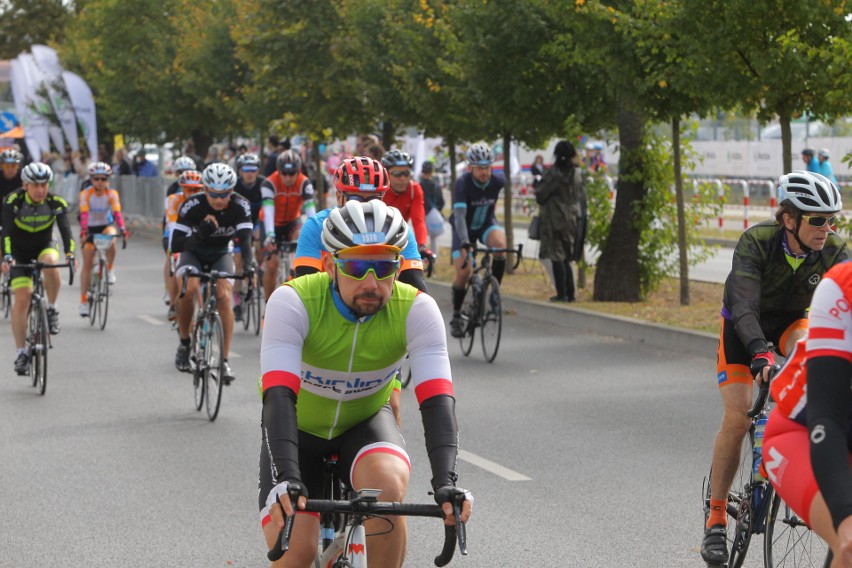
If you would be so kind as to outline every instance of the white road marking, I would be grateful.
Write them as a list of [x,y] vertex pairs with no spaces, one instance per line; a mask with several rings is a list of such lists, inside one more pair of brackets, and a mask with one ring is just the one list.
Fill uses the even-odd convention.
[[137,317],[142,320],[152,325],[164,325],[164,322],[157,319],[153,317],[145,315],[138,315]]
[[458,457],[463,460],[497,475],[511,481],[528,481],[532,479],[513,470],[464,450],[459,450]]

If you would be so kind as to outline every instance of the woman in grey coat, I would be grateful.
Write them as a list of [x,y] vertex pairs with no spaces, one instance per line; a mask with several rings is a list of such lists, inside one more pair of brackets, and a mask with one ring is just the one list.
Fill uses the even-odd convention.
[[573,273],[570,263],[577,259],[584,235],[585,213],[586,209],[584,181],[582,169],[576,166],[577,156],[576,150],[570,142],[564,140],[557,143],[554,152],[554,165],[546,171],[540,183],[535,189],[535,197],[540,209],[540,258],[549,259],[552,263],[556,295],[549,299],[554,302],[571,302],[575,300],[575,290]]

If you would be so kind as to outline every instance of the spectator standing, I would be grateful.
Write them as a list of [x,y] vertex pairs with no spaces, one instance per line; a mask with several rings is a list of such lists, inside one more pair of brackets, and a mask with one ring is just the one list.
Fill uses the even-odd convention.
[[837,180],[833,172],[832,166],[829,162],[830,157],[830,153],[828,149],[820,149],[818,153],[819,173],[836,184]]
[[537,187],[540,183],[545,173],[545,169],[543,157],[541,154],[537,154],[534,159],[534,161],[530,168],[530,172],[533,180],[532,183],[533,188]]
[[135,155],[133,166],[133,173],[138,177],[155,177],[159,176],[157,168],[154,164],[147,160],[144,149],[140,149]]
[[583,174],[577,163],[578,159],[576,150],[570,142],[564,140],[557,143],[554,153],[554,164],[545,174],[535,191],[536,200],[540,208],[540,221],[541,241],[540,258],[551,260],[556,294],[549,300],[555,302],[575,302],[575,290],[573,273],[570,262],[577,260],[577,244],[581,241],[582,219],[584,208],[583,202],[585,194]]
[[189,141],[185,146],[183,155],[189,157],[195,162],[196,166],[194,169],[201,171],[203,168],[203,163],[200,155],[197,154],[194,143],[193,141]]
[[280,154],[290,149],[291,146],[289,138],[281,141],[279,137],[275,135],[269,135],[267,147],[269,151],[264,165],[263,176],[268,177],[277,171],[277,159]]
[[815,157],[815,153],[813,149],[807,148],[801,151],[802,158],[808,172],[820,173],[820,164],[819,160]]
[[424,203],[425,213],[427,217],[427,230],[429,234],[429,248],[433,251],[437,251],[437,239],[438,233],[434,233],[429,227],[428,218],[430,211],[434,209],[444,219],[443,209],[445,205],[442,188],[433,177],[433,172],[434,166],[431,161],[427,161],[422,164],[420,182],[424,196]]
[[121,176],[132,175],[133,173],[132,167],[127,157],[127,153],[125,147],[118,147],[113,154],[112,163],[113,171],[116,175]]

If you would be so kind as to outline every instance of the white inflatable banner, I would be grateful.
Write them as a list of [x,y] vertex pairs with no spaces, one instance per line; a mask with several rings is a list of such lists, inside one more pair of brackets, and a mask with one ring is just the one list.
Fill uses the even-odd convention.
[[85,137],[92,161],[98,159],[98,146],[96,112],[92,91],[84,80],[79,76],[69,71],[63,71],[61,75],[64,80],[70,101],[76,115],[78,123]]
[[31,49],[34,60],[44,79],[43,83],[47,90],[48,96],[56,115],[59,120],[61,128],[72,150],[79,151],[79,144],[77,130],[77,123],[74,111],[65,93],[65,88],[61,73],[62,68],[55,50],[46,46],[35,44]]

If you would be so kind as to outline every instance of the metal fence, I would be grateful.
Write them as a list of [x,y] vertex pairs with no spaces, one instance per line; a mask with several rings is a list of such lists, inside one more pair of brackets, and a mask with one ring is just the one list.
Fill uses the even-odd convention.
[[[167,186],[174,180],[169,178],[153,177],[138,177],[132,176],[113,176],[110,181],[110,186],[118,191],[120,198],[123,212],[126,216],[156,219],[161,219],[164,214],[164,204]],[[72,174],[57,179],[54,184],[53,193],[62,197],[68,202],[72,209],[76,209],[79,202],[79,195],[81,182],[77,175]]]

